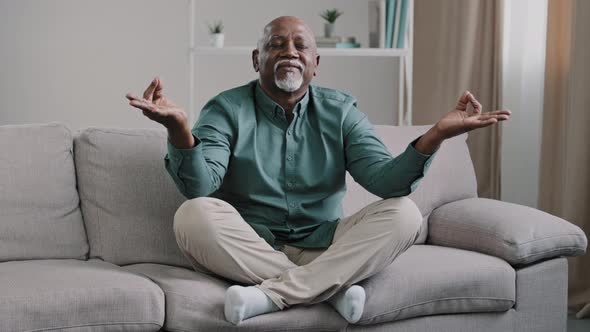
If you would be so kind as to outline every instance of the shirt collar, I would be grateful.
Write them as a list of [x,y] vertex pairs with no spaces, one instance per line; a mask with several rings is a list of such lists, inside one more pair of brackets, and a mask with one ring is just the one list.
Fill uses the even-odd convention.
[[[256,104],[264,111],[269,113],[270,115],[275,116],[279,112],[284,113],[284,109],[277,103],[268,96],[261,88],[259,80],[258,79],[256,83],[255,94]],[[308,90],[303,97],[295,106],[293,112],[301,116],[306,110],[308,105],[309,99],[309,87]]]

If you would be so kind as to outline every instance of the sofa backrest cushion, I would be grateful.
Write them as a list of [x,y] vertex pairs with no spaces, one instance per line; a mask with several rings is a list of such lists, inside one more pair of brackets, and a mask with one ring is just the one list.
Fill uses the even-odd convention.
[[178,248],[173,231],[173,218],[176,211],[185,199],[179,192],[164,167],[164,156],[166,152],[167,132],[163,129],[108,129],[90,128],[78,132],[74,140],[76,168],[82,209],[90,246],[90,255],[118,265],[122,265],[145,262],[192,267]]
[[[111,129],[89,128],[78,133],[74,139],[76,168],[82,209],[90,246],[90,255],[120,265],[147,262],[192,267],[177,247],[172,227],[174,214],[185,199],[179,192],[164,167],[167,133],[162,129]],[[428,171],[416,190],[409,197],[416,202],[424,217],[423,231],[416,243],[424,243],[427,233],[427,219],[432,210],[446,203],[476,196],[475,175],[465,140],[468,135],[461,135],[445,142],[437,153]],[[395,127],[391,126],[376,126],[377,133],[394,156],[401,153],[411,141],[426,132],[430,126]],[[380,199],[366,191],[347,174],[347,193],[343,202],[343,208],[346,215],[350,215],[371,202]]]
[[[423,215],[423,223],[420,235],[416,243],[418,244],[425,243],[428,232],[428,217],[435,208],[447,203],[466,198],[477,197],[477,186],[475,174],[466,142],[467,133],[445,141],[440,147],[424,177],[420,182],[417,189],[408,196],[416,203]],[[432,126],[408,126],[402,127],[378,125],[374,127],[376,132],[393,156],[396,156],[404,151],[409,143],[427,131]],[[347,174],[347,192],[343,201],[344,215],[350,215],[372,202],[381,199],[367,192]]]
[[72,134],[66,127],[57,123],[43,124],[16,125],[0,126],[0,261],[40,259],[85,259],[88,252],[88,245],[79,205],[72,151]]

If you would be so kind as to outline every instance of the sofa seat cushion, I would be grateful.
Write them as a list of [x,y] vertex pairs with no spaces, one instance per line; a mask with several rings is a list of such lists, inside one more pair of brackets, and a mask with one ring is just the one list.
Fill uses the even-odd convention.
[[0,331],[10,331],[14,332],[25,331],[57,330],[112,331],[157,331],[162,327],[164,320],[164,295],[161,289],[147,278],[125,271],[115,265],[99,260],[84,261],[69,259],[65,260],[43,260],[15,261],[0,263]]
[[72,150],[73,138],[68,128],[58,123],[15,125],[0,126],[0,261],[36,259],[85,259],[88,252],[88,245],[79,204]]
[[430,245],[414,245],[397,257],[393,263],[381,272],[359,283],[365,288],[367,296],[364,313],[358,323],[363,325],[394,321],[414,317],[432,315],[477,312],[497,312],[509,310],[515,303],[515,270],[506,262],[496,257],[464,250]]
[[124,266],[126,270],[149,277],[163,289],[166,300],[166,320],[164,328],[170,331],[196,332],[201,331],[253,331],[257,332],[268,331],[337,331],[343,329],[347,323],[342,317],[327,304],[323,303],[308,306],[300,305],[294,306],[286,310],[258,316],[245,320],[236,327],[224,319],[224,300],[226,289],[233,284],[225,280],[189,269],[164,265],[147,263]]

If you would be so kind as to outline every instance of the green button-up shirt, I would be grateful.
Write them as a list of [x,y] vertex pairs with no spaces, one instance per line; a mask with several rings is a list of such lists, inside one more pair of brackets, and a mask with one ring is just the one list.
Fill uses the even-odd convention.
[[424,175],[434,155],[423,155],[413,148],[417,138],[395,159],[377,136],[366,115],[358,110],[355,98],[340,91],[312,85],[293,110],[294,118],[289,125],[283,109],[263,92],[257,79],[245,85],[221,93],[213,98],[204,107],[191,133],[201,142],[191,149],[178,149],[168,142],[168,153],[165,158],[165,167],[182,193],[189,199],[205,196],[220,198],[234,206],[248,224],[265,240],[276,249],[285,244],[305,248],[326,248],[331,244],[338,221],[343,217],[341,202],[346,190],[345,175],[347,170],[357,182],[370,192],[382,198],[410,195]]

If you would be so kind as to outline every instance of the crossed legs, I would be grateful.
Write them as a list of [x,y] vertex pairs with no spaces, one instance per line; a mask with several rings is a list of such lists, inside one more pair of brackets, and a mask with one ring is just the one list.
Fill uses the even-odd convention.
[[296,304],[310,304],[327,301],[350,322],[357,322],[362,312],[365,299],[364,289],[353,285],[379,272],[413,244],[418,237],[422,216],[413,202],[407,196],[382,200],[372,203],[351,216],[340,220],[331,246],[325,250],[311,250],[286,246],[279,251],[275,250],[256,233],[229,203],[213,198],[199,198],[187,201],[175,212],[174,229],[179,247],[197,271],[216,275],[247,285],[251,287],[231,286],[226,295],[226,319],[236,324],[243,319],[260,314],[284,309]]

